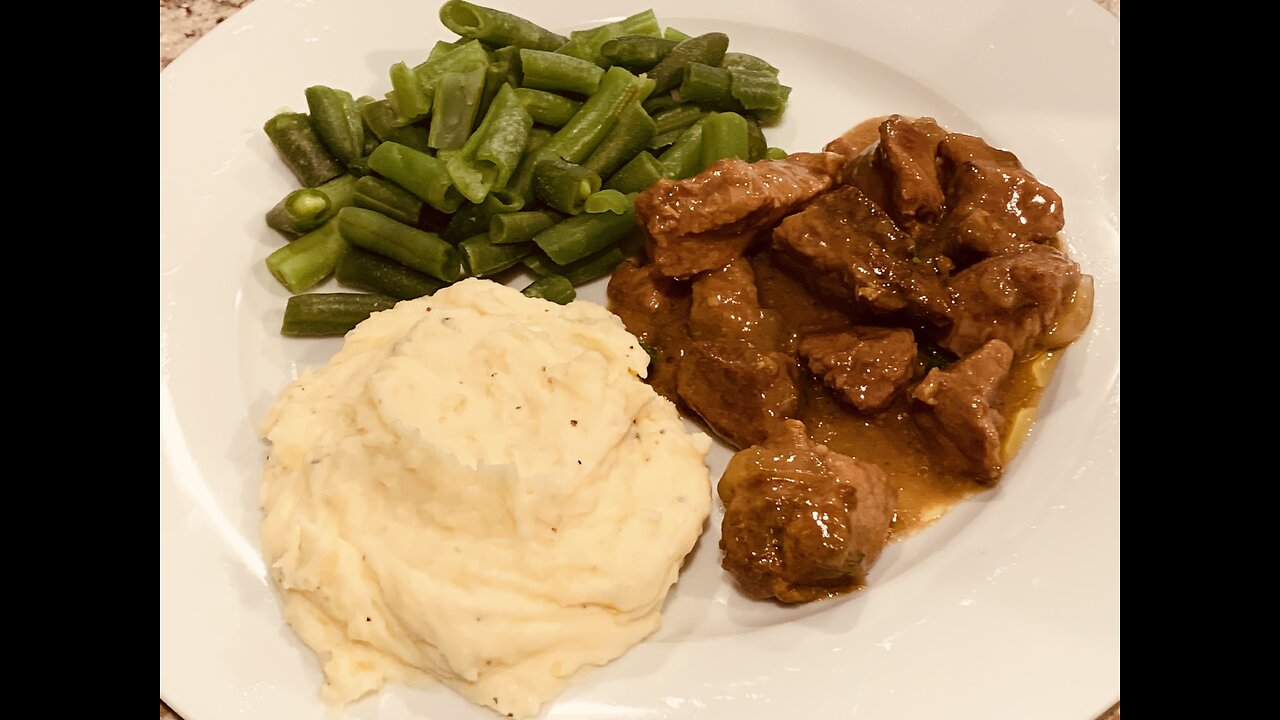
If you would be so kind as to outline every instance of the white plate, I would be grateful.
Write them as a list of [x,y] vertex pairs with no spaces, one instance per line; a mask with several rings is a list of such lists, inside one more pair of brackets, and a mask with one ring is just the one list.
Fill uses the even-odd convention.
[[[779,67],[794,90],[784,125],[769,132],[770,145],[812,151],[865,117],[895,112],[933,116],[952,129],[974,132],[1015,151],[1030,169],[1062,193],[1072,253],[1097,280],[1097,309],[1090,332],[1069,351],[1044,399],[1042,421],[998,488],[962,505],[934,526],[887,551],[868,589],[851,597],[790,609],[742,600],[717,567],[717,517],[670,599],[662,631],[612,664],[583,674],[544,712],[545,718],[1020,718],[1090,720],[1119,697],[1119,23],[1089,0],[899,0],[776,4],[727,0],[574,3],[567,0],[509,0],[503,7],[560,31],[613,19],[652,5],[660,20],[689,32],[724,30],[737,50],[758,53]],[[255,0],[160,74],[160,692],[186,720],[321,718],[319,663],[284,624],[259,553],[257,492],[265,450],[254,431],[274,396],[302,366],[321,364],[338,341],[289,341],[277,335],[286,294],[266,272],[262,259],[281,242],[264,226],[262,214],[295,184],[260,129],[281,106],[305,107],[302,89],[318,82],[374,95],[387,91],[390,64],[423,58],[434,41],[446,37],[433,0],[369,2]],[[354,718],[493,718],[444,689],[390,688],[347,709]],[[713,477],[718,477],[728,453],[713,455]],[[581,293],[602,302],[602,284]]]

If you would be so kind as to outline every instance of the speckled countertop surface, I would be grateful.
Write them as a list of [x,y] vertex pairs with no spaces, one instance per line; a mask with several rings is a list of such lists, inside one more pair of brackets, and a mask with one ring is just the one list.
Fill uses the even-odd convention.
[[[160,21],[160,69],[162,70],[189,46],[214,27],[253,0],[161,0],[159,5]],[[1120,0],[1094,0],[1119,18],[1120,14]],[[160,701],[160,720],[182,720]],[[1120,720],[1119,702],[1098,720]]]

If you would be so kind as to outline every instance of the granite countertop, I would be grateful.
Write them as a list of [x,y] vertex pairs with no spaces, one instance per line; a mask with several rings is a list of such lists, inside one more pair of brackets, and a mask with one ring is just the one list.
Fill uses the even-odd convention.
[[[162,70],[189,46],[214,27],[228,18],[253,0],[160,0],[160,69]],[[1100,5],[1118,17],[1120,16],[1120,0],[1094,0]],[[161,701],[160,706],[160,720],[182,720]],[[1097,720],[1120,720],[1119,703]]]

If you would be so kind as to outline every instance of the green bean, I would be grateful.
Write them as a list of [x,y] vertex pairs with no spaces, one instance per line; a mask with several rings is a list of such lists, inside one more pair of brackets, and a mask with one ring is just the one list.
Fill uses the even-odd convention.
[[433,102],[428,144],[435,149],[449,149],[461,147],[473,131],[485,83],[488,64],[460,72],[446,72],[440,78]]
[[533,178],[533,188],[535,195],[549,206],[565,214],[574,215],[582,212],[583,204],[587,197],[601,188],[601,180],[599,175],[579,165],[567,162],[555,156],[548,156],[541,161],[535,170]]
[[364,125],[352,95],[346,91],[320,85],[306,87],[305,95],[311,120],[317,134],[334,155],[345,164],[357,160],[363,156],[364,138]]
[[684,104],[663,110],[652,116],[655,126],[655,133],[660,134],[683,129],[705,116],[707,111],[699,106],[691,104]]
[[672,179],[686,179],[701,171],[701,147],[703,140],[703,126],[713,114],[708,115],[687,128],[671,147],[658,157],[658,161],[662,168],[663,176]]
[[780,120],[792,89],[791,87],[784,85],[780,85],[780,104],[778,110],[768,109],[764,109],[756,111],[756,115],[762,125],[767,127],[776,125]]
[[737,52],[726,52],[720,64],[723,68],[731,70],[737,68],[748,70],[772,73],[776,77],[779,73],[779,69],[762,59],[753,55]]
[[[490,59],[488,53],[479,41],[472,40],[453,47],[444,47],[438,42],[427,60],[412,69],[412,74],[404,77],[406,88],[414,88],[409,83],[409,78],[416,78],[418,82],[416,91],[423,97],[415,102],[425,102],[426,113],[434,112],[434,102],[440,80],[446,74],[452,72],[472,72],[480,68],[487,68]],[[422,116],[406,116],[401,115],[396,122],[400,125],[407,125]],[[388,93],[388,98],[399,111],[399,93],[397,88],[395,97]]]
[[447,284],[437,279],[410,269],[385,257],[356,248],[349,248],[339,261],[334,272],[335,279],[344,286],[364,290],[402,300],[408,300],[432,294]]
[[620,65],[635,73],[645,72],[658,63],[679,42],[662,38],[642,35],[627,35],[617,37],[606,42],[601,47],[601,55],[613,64]]
[[556,264],[565,265],[588,256],[614,243],[636,229],[633,205],[621,215],[608,212],[593,214],[585,213],[568,218],[534,236],[533,242]]
[[468,203],[453,214],[441,236],[447,243],[456,244],[466,238],[485,232],[490,226],[492,218],[498,215],[518,211],[523,207],[523,203],[517,204],[503,201],[501,193],[491,193],[479,204]]
[[362,208],[348,207],[340,211],[337,217],[338,226],[343,238],[355,246],[387,257],[415,270],[426,273],[446,282],[456,281],[461,275],[460,259],[456,249],[438,236],[398,222],[376,212]]
[[458,0],[450,0],[440,7],[440,21],[452,31],[463,37],[479,40],[489,45],[500,47],[509,45],[551,51],[564,45],[568,39],[516,15]]
[[584,203],[583,210],[588,213],[595,213],[610,212],[616,214],[623,214],[632,208],[632,199],[617,189],[605,189],[594,193],[588,197]]
[[683,133],[686,128],[678,128],[663,133],[654,135],[650,140],[647,146],[648,150],[660,150],[673,144]]
[[576,297],[576,292],[571,281],[559,275],[547,275],[536,280],[521,291],[527,297],[544,299],[561,305],[565,305],[573,301]]
[[511,86],[504,83],[481,124],[458,152],[448,154],[444,164],[459,191],[471,202],[480,203],[492,190],[504,188],[523,156],[528,133],[534,121],[524,109]]
[[[523,265],[535,274],[544,277],[552,275],[559,275],[566,278],[573,285],[579,285],[608,274],[631,254],[619,242],[582,259],[564,266],[560,266],[552,261],[542,252],[533,252],[521,261]],[[638,232],[625,237],[638,237]]]
[[492,215],[489,226],[489,239],[496,244],[508,244],[529,241],[538,233],[563,219],[563,215],[547,210],[532,211],[505,213]]
[[682,100],[676,97],[676,91],[667,91],[669,92],[655,93],[643,102],[644,109],[653,117],[662,112],[679,106],[683,104]]
[[661,31],[653,11],[649,9],[618,21],[586,30],[572,32],[568,42],[555,51],[559,53],[587,60],[601,67],[609,67],[610,61],[601,53],[603,44],[615,38],[627,35],[645,35],[657,37]]
[[495,50],[493,59],[486,68],[485,79],[477,112],[477,117],[484,118],[498,91],[505,85],[511,84],[513,88],[516,84],[510,83],[510,60],[503,58],[499,58]]
[[336,221],[332,220],[323,226],[304,235],[271,253],[266,260],[266,265],[273,276],[292,293],[302,293],[318,284],[332,273],[348,246],[340,232]]
[[389,73],[393,90],[387,94],[388,101],[396,112],[397,116],[396,125],[406,125],[430,114],[433,102],[434,88],[426,85],[422,82],[419,74],[402,61],[391,66]]
[[667,27],[662,34],[664,38],[672,41],[681,42],[689,39],[693,37],[673,27]]
[[369,175],[356,181],[354,202],[355,206],[379,212],[399,222],[409,225],[418,226],[424,204],[419,198],[392,182]]
[[775,160],[785,159],[789,154],[788,152],[780,148],[774,147],[768,147],[764,155],[764,159]]
[[708,33],[679,42],[647,75],[655,82],[653,93],[661,93],[680,85],[684,69],[689,63],[701,63],[712,66],[719,66],[728,47],[728,36],[722,33]]
[[731,79],[730,90],[732,97],[740,103],[742,107],[748,110],[781,110],[784,103],[780,84],[776,74],[765,71],[734,68],[727,70]]
[[343,174],[345,170],[341,162],[330,153],[316,133],[307,115],[303,113],[284,112],[274,116],[265,123],[263,128],[282,160],[303,186],[313,187]]
[[397,112],[388,100],[377,101],[370,98],[370,102],[364,103],[357,100],[364,122],[379,141],[396,142],[422,152],[427,152],[430,148],[428,142],[428,129],[417,125],[396,126]]
[[470,277],[491,277],[515,265],[533,250],[533,246],[527,243],[521,244],[494,244],[488,234],[484,233],[464,240],[459,243],[458,248],[466,262]]
[[328,221],[342,208],[352,204],[357,180],[352,175],[343,175],[313,188],[303,188],[292,191],[267,213],[266,220],[268,226],[286,235],[297,236],[314,229]]
[[436,41],[426,59],[413,68],[416,72],[425,73],[430,68],[440,63],[450,53],[468,42],[467,38],[461,38],[455,41]]
[[581,165],[601,177],[609,176],[645,148],[655,133],[655,124],[653,119],[646,113],[637,99],[634,99],[621,110],[613,127],[591,154]]
[[544,155],[541,150],[550,141],[552,134],[547,129],[535,126],[530,130],[524,153],[519,164],[504,188],[493,192],[490,196],[497,195],[501,198],[502,204],[515,210],[520,210],[532,200],[532,179],[538,163]]
[[704,122],[702,136],[700,170],[723,158],[734,157],[747,161],[750,155],[747,122],[742,116],[732,112],[712,113]]
[[664,177],[664,167],[647,151],[642,151],[605,182],[605,189],[614,189],[624,193],[638,192],[643,190]]
[[522,105],[532,118],[534,122],[557,128],[563,126],[580,108],[582,103],[560,95],[531,88],[517,88],[515,92]]
[[731,93],[731,71],[701,63],[691,63],[685,66],[683,77],[678,94],[684,101],[699,103],[714,110],[731,111],[742,110],[741,106]]
[[590,95],[596,92],[604,73],[600,67],[589,61],[567,55],[536,50],[522,49],[520,55],[523,77],[522,86],[541,90],[573,92],[584,95]]
[[462,197],[456,189],[443,162],[435,157],[393,142],[383,142],[369,158],[370,165],[375,171],[413,193],[417,197],[443,212],[454,212],[461,203]]
[[575,164],[583,162],[611,130],[620,113],[632,99],[646,97],[651,86],[649,81],[637,77],[623,68],[614,66],[607,70],[596,93],[586,100],[577,113],[551,138],[543,150]]
[[750,116],[746,116],[748,147],[748,155],[747,160],[750,162],[755,162],[764,158],[767,150],[767,142],[758,122]]
[[293,337],[319,337],[344,335],[374,313],[392,308],[397,303],[395,299],[379,295],[350,293],[315,293],[293,296],[287,301],[281,328],[282,335]]

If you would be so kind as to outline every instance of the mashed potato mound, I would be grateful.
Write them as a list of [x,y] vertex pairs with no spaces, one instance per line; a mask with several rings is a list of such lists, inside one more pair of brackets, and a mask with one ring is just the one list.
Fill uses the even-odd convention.
[[322,368],[305,372],[282,392],[262,430],[272,446],[261,488],[263,550],[282,595],[285,618],[324,663],[326,702],[343,705],[390,682],[410,683],[436,677],[472,701],[518,717],[536,713],[581,667],[606,663],[659,628],[661,607],[709,512],[708,437],[686,431],[674,406],[641,381],[649,357],[618,319],[598,305],[579,301],[563,307],[484,280],[469,280],[376,314],[349,333],[342,349]]

